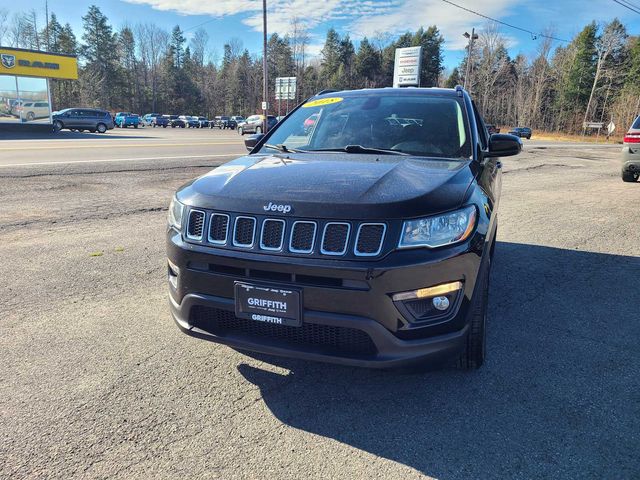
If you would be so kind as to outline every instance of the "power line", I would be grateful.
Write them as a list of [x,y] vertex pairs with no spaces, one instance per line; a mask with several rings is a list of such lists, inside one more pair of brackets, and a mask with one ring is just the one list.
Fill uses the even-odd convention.
[[531,35],[532,39],[537,39],[538,37],[542,37],[547,38],[558,41],[568,43],[569,41],[567,40],[535,32],[501,21],[478,12],[467,8],[452,2],[448,0],[441,0],[444,2],[451,5],[463,10],[481,17],[514,29],[527,33]]
[[634,5],[629,2],[623,3],[622,1],[616,0],[612,0],[616,3],[626,8],[635,13],[636,13],[640,14],[640,10],[637,9]]

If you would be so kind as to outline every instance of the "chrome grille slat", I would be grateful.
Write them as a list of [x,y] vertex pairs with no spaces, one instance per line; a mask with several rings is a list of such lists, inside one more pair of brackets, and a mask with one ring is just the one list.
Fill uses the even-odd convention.
[[285,221],[281,219],[265,219],[262,224],[260,239],[260,248],[264,250],[278,251],[283,248],[286,225]]
[[382,223],[361,223],[357,229],[354,251],[355,256],[376,256],[380,254],[383,244],[386,231],[386,224]]
[[224,245],[227,241],[228,232],[229,228],[229,215],[225,214],[217,213],[213,213],[210,218],[209,234],[208,241],[212,243],[220,245]]
[[186,233],[187,238],[200,241],[203,237],[205,214],[205,212],[198,210],[190,210],[188,220],[187,226]]
[[237,216],[234,223],[233,240],[233,245],[237,247],[248,248],[253,247],[255,236],[256,224],[256,220],[254,217],[242,216]]
[[323,232],[320,250],[322,254],[339,256],[345,254],[348,247],[349,235],[351,227],[349,223],[341,222],[330,222],[325,225]]
[[315,244],[315,238],[317,229],[317,225],[315,222],[307,221],[295,221],[292,226],[289,244],[289,251],[293,253],[309,254],[313,251]]

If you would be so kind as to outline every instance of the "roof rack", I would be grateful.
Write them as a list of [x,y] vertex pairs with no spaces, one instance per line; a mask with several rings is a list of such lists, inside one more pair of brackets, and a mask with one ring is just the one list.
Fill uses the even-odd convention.
[[334,93],[339,91],[340,90],[330,89],[326,89],[317,93],[316,95],[320,95],[330,93]]

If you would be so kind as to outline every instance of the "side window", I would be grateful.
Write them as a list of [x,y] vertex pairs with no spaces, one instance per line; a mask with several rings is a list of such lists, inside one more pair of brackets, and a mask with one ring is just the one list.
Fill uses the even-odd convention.
[[484,122],[482,118],[478,112],[478,110],[474,102],[472,102],[473,106],[474,114],[478,132],[479,139],[484,151],[488,148],[488,136],[486,127]]

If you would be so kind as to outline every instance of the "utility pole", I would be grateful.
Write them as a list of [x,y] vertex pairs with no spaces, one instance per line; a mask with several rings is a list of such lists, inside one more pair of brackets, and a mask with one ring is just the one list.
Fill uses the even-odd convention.
[[268,122],[267,118],[268,112],[268,90],[267,67],[267,13],[266,0],[263,0],[263,105],[263,133],[267,133]]
[[465,32],[463,35],[465,38],[469,39],[468,50],[466,71],[464,81],[464,85],[465,91],[468,87],[470,90],[471,86],[470,78],[471,72],[472,56],[474,41],[478,39],[478,35],[475,32],[475,28],[472,28],[472,33]]

